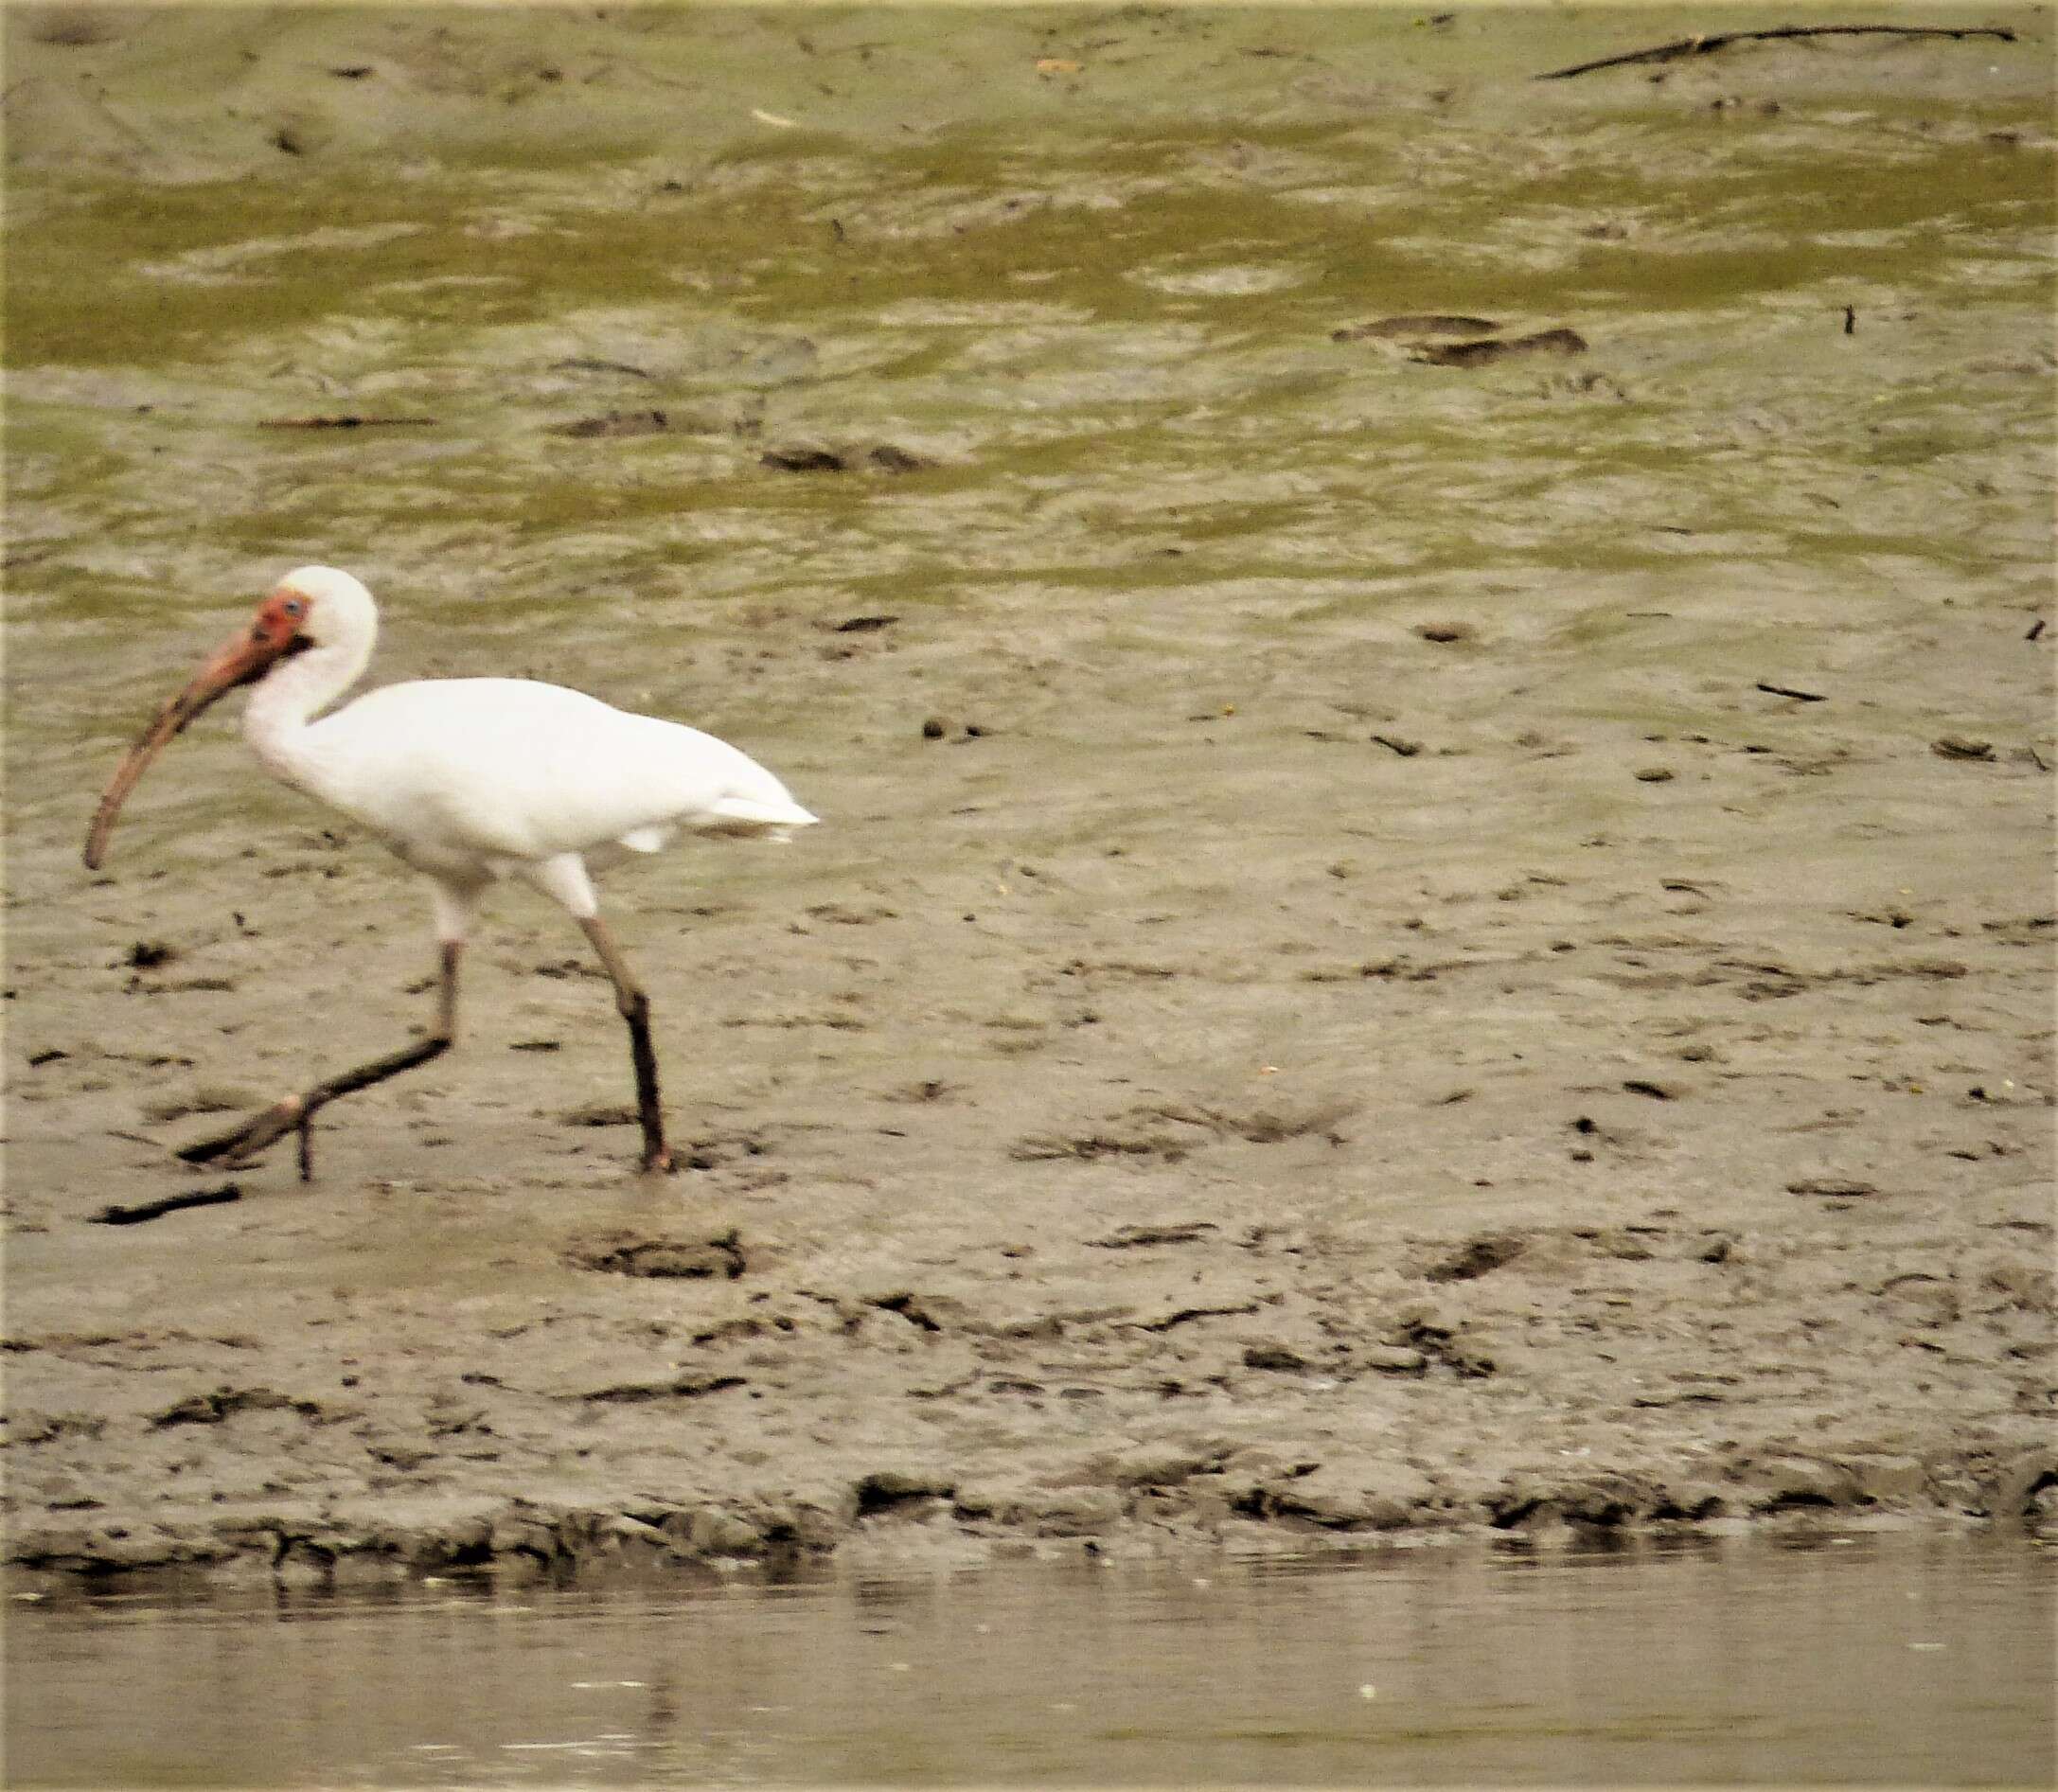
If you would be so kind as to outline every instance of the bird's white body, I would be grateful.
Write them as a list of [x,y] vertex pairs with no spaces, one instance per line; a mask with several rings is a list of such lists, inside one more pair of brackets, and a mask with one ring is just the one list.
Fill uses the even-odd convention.
[[280,712],[273,691],[262,686],[251,701],[244,726],[254,750],[275,776],[363,824],[403,861],[433,877],[477,883],[565,853],[595,858],[611,849],[657,852],[681,830],[776,837],[811,821],[777,778],[733,746],[688,726],[621,711],[569,688],[528,681],[484,678],[417,682],[377,689],[310,724]]
[[487,883],[512,874],[532,881],[582,919],[597,912],[585,866],[662,848],[682,830],[780,839],[815,820],[772,773],[723,740],[682,724],[617,710],[581,692],[533,681],[489,678],[413,682],[373,690],[320,719],[310,719],[359,677],[376,640],[376,612],[341,587],[321,590],[321,638],[311,649],[276,663],[252,692],[243,725],[253,750],[273,775],[364,825],[400,859],[435,881],[441,936],[460,939],[474,898]]

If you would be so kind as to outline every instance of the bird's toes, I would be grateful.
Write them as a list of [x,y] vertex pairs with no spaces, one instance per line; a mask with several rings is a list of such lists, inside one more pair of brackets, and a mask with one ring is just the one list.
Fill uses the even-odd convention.
[[677,1167],[669,1148],[661,1146],[646,1152],[641,1161],[640,1168],[645,1174],[671,1175]]
[[248,1161],[300,1125],[301,1103],[291,1097],[228,1132],[179,1149],[176,1155],[184,1162],[196,1164],[221,1162],[233,1166]]

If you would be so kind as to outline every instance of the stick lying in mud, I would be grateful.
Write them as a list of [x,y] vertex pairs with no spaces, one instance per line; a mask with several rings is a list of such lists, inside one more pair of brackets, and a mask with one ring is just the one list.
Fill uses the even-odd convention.
[[241,1199],[241,1188],[232,1182],[212,1190],[190,1192],[128,1206],[110,1204],[91,1216],[95,1222],[115,1225],[127,1225],[154,1219],[183,1209],[236,1201]]
[[1858,26],[1790,27],[1700,35],[1631,53],[1621,54],[1543,73],[1531,78],[1537,80],[1561,80],[1609,67],[1664,62],[1714,52],[1733,44],[1751,41],[1772,41],[1832,36],[1865,36],[1988,38],[2014,44],[2016,34],[2007,27],[1924,27],[1880,25]]
[[297,429],[311,430],[435,426],[436,418],[427,417],[372,417],[346,414],[342,415],[325,415],[260,420],[257,427],[269,429]]

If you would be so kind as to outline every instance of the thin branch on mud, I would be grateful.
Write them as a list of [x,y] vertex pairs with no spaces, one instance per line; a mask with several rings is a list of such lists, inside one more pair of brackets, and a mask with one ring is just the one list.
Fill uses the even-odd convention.
[[1533,80],[1561,80],[1609,67],[1665,62],[1715,52],[1735,43],[1835,36],[1946,37],[1951,39],[1990,38],[2008,43],[2016,42],[2015,32],[2005,27],[1920,27],[1882,25],[1794,27],[1698,35],[1643,50],[1608,57],[1535,75]]
[[265,419],[259,419],[258,428],[313,430],[407,427],[434,427],[437,419],[428,417],[369,417],[355,415],[335,415]]
[[237,1201],[242,1198],[240,1186],[232,1182],[212,1190],[189,1192],[129,1206],[110,1204],[90,1217],[98,1224],[124,1225],[148,1221],[186,1208]]

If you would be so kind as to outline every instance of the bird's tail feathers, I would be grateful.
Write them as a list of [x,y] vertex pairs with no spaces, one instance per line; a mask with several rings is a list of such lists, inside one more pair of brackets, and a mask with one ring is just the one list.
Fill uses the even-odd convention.
[[789,799],[769,799],[732,794],[720,798],[709,810],[707,819],[699,825],[699,831],[719,835],[764,838],[784,843],[795,829],[816,824],[820,819]]

